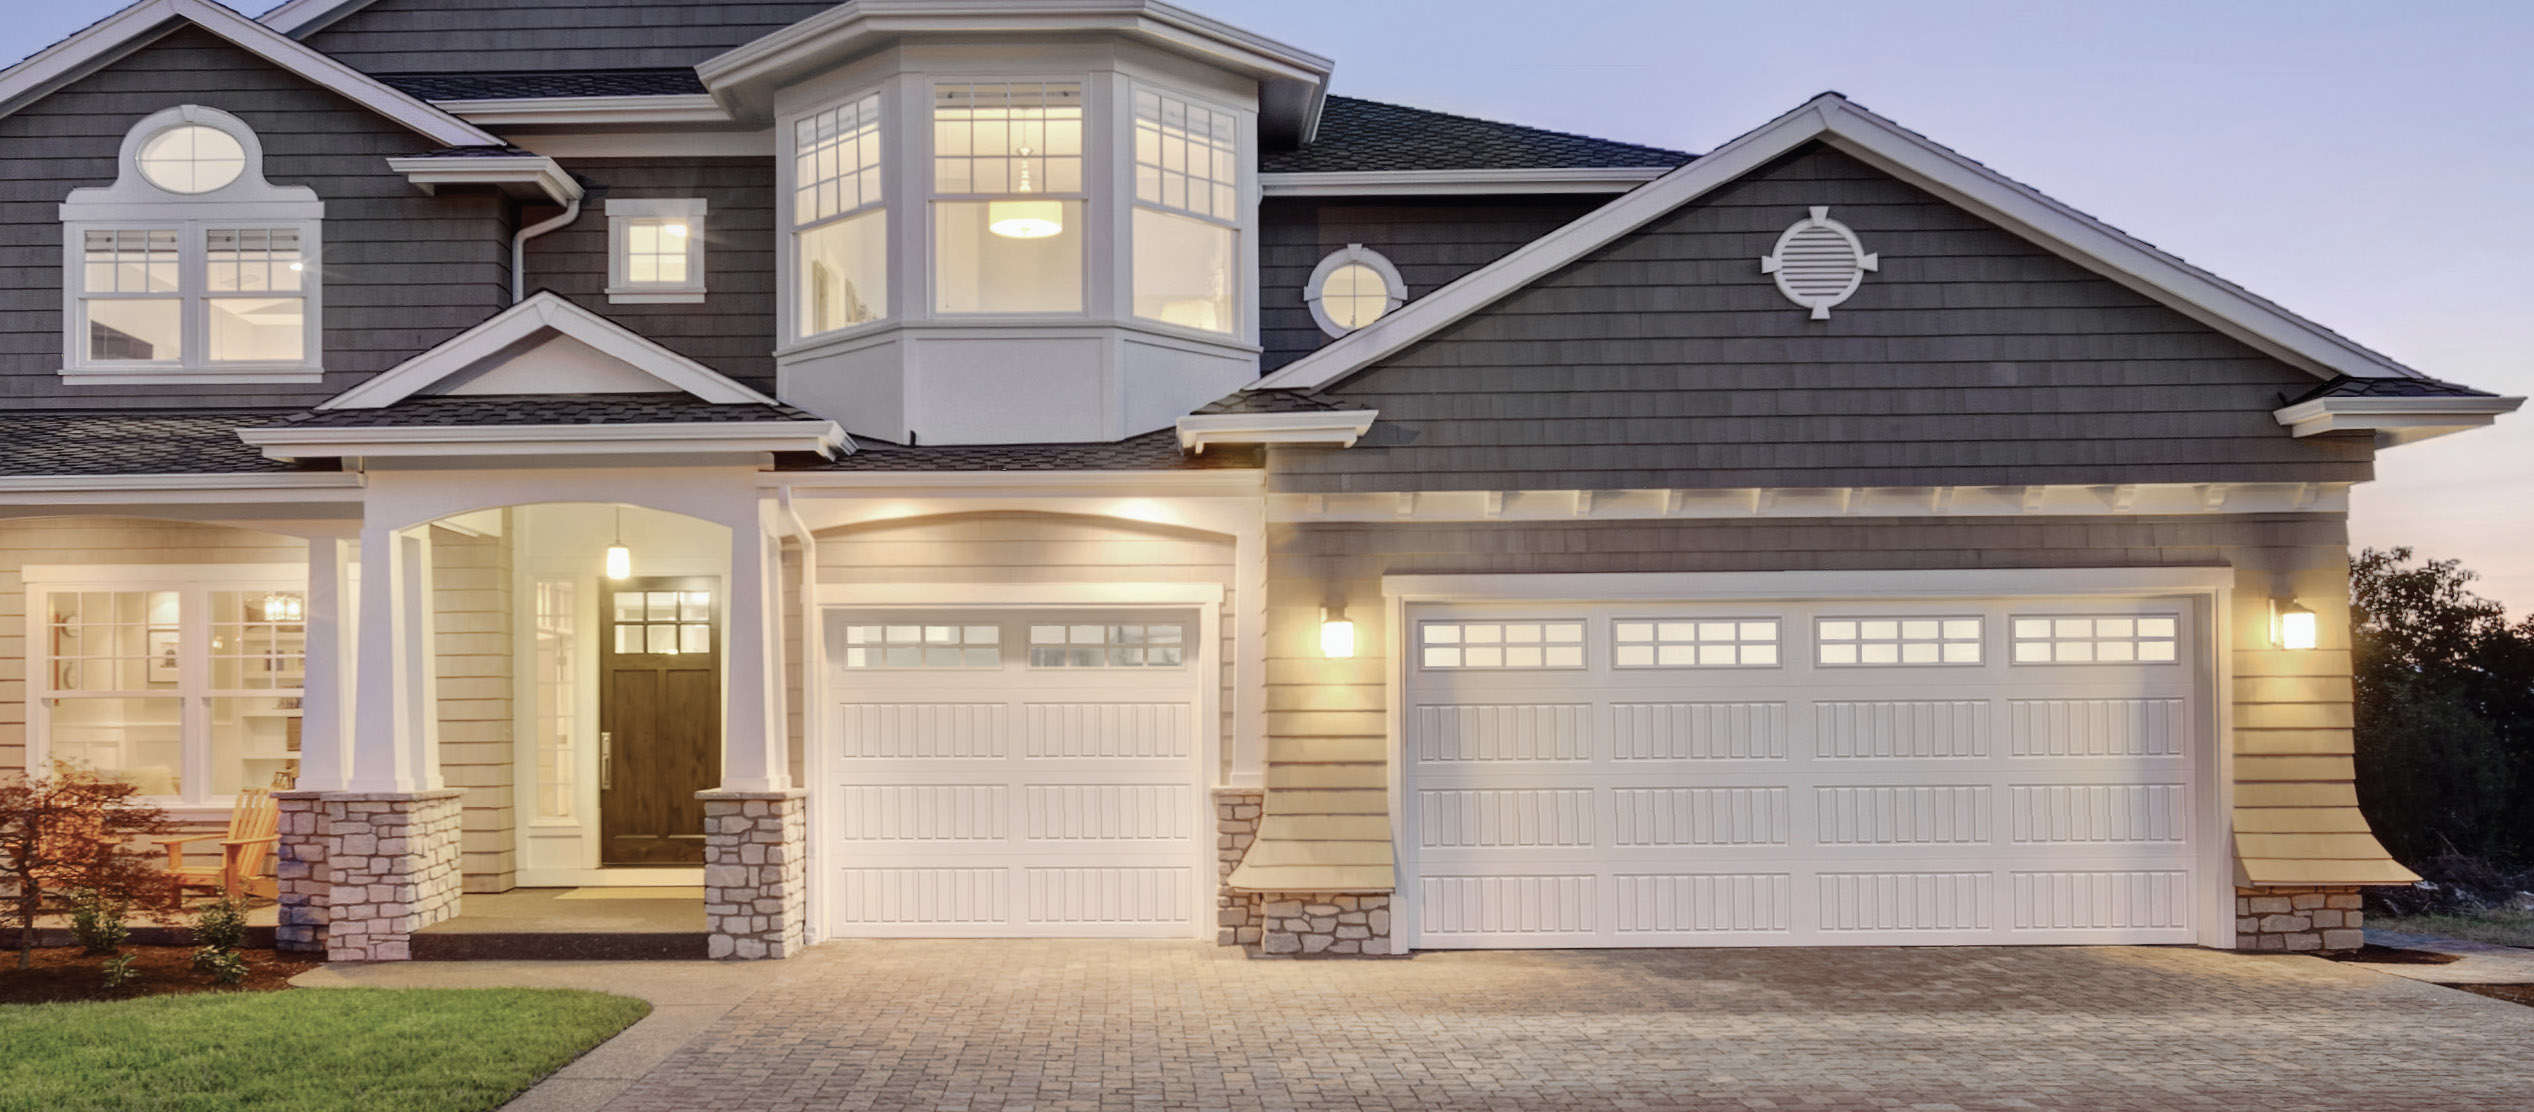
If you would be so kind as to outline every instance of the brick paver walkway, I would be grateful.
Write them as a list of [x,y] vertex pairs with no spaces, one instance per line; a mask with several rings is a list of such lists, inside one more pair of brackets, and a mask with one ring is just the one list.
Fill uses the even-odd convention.
[[2282,1110],[2525,1109],[2534,1103],[2534,1009],[2322,960],[2155,948],[1910,949],[1439,953],[1392,961],[1251,960],[1209,946],[1159,942],[841,942],[817,947],[607,1106],[612,1110],[973,1109],[1884,1109]]

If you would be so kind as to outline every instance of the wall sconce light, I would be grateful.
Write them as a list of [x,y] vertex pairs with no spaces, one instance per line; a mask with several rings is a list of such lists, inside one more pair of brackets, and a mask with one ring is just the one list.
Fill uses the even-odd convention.
[[608,579],[620,581],[630,577],[630,550],[621,540],[621,507],[617,507],[615,513],[615,539],[606,550],[604,560],[604,573]]
[[1333,659],[1352,658],[1355,654],[1355,624],[1345,616],[1342,607],[1336,608],[1323,607],[1321,613],[1320,644],[1324,656]]
[[2275,647],[2291,650],[2311,650],[2317,648],[2319,631],[2318,618],[2315,612],[2291,600],[2282,601],[2274,598],[2271,602],[2271,638]]

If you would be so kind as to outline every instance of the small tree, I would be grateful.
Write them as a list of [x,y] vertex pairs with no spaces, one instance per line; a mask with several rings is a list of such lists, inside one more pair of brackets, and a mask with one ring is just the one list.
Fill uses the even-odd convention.
[[153,864],[146,839],[169,835],[173,828],[164,811],[137,801],[137,787],[67,762],[56,762],[50,775],[11,774],[0,778],[0,883],[15,888],[6,910],[18,929],[19,969],[30,966],[38,915],[67,892],[81,888],[108,902],[127,903],[165,895],[172,880]]
[[2394,855],[2418,867],[2442,857],[2464,858],[2492,867],[2515,868],[2534,861],[2534,715],[2534,618],[2511,624],[2502,605],[2472,593],[2475,574],[2453,560],[2415,560],[2412,549],[2365,550],[2352,561],[2353,651],[2357,788],[2370,824]]

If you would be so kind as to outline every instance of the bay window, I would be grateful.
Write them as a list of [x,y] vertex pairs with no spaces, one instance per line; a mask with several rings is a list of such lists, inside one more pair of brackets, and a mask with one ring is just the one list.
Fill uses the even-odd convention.
[[1083,86],[1077,82],[939,83],[933,91],[933,243],[934,309],[941,314],[1080,313],[1084,307],[1084,248],[1087,196],[1085,192]]
[[792,216],[795,264],[795,337],[803,339],[886,318],[889,312],[880,99],[875,93],[802,118],[795,123]]
[[1135,94],[1133,257],[1133,313],[1138,317],[1210,332],[1229,333],[1239,327],[1235,289],[1240,215],[1237,117],[1230,113],[1141,88]]

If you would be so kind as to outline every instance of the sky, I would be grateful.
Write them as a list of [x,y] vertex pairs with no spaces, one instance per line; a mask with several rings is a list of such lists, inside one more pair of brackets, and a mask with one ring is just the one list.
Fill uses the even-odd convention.
[[[2524,209],[2534,189],[2534,4],[2515,2],[2299,2],[1925,0],[1786,4],[1733,0],[1176,0],[1184,6],[1337,60],[1337,93],[1695,151],[1710,149],[1829,89],[2427,374],[2508,395],[2534,394],[2534,224]],[[2352,544],[2409,547],[2480,573],[2479,590],[2521,616],[2534,610],[2534,410],[2484,429],[2390,450],[2353,497]],[[0,57],[22,57],[123,5],[115,0],[53,0],[13,6],[0,31]]]

